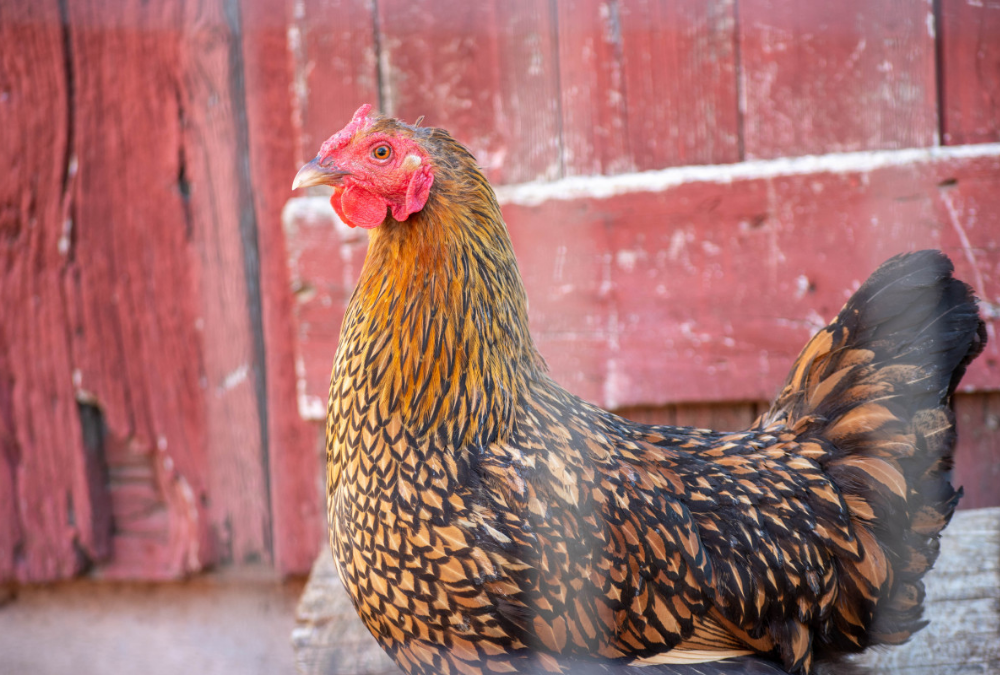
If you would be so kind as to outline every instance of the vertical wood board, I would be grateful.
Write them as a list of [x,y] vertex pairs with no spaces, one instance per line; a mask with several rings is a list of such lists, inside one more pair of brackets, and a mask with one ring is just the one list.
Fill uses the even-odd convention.
[[626,100],[622,56],[623,49],[619,2],[596,0],[556,0],[559,31],[559,70],[564,171],[565,175],[608,174],[629,172],[636,168],[628,149]]
[[84,442],[84,428],[74,395],[71,304],[66,282],[73,269],[74,214],[71,207],[76,169],[71,153],[75,132],[71,121],[74,87],[59,4],[47,1],[6,3],[0,10],[0,164],[5,168],[0,174],[0,304],[3,316],[0,326],[0,581],[32,582],[66,577],[109,555],[111,522],[100,463]]
[[937,97],[935,67],[935,29],[933,9],[929,2],[904,0],[844,0],[833,4],[805,0],[739,0],[739,18],[744,146],[747,159],[890,148],[933,146],[937,133]]
[[947,145],[994,142],[1000,141],[1000,3],[996,0],[939,0],[940,33],[941,83],[943,143]]
[[546,1],[525,0],[472,3],[449,0],[381,0],[377,3],[382,108],[386,113],[412,123],[422,115],[427,126],[443,127],[468,146],[493,182],[506,183],[556,177],[559,172],[557,83],[552,18]]
[[257,383],[261,367],[251,315],[259,301],[246,261],[250,232],[246,231],[255,218],[247,154],[246,96],[242,82],[244,65],[239,17],[225,1],[183,4],[180,75],[181,174],[178,179],[191,238],[193,283],[200,293],[195,327],[201,340],[202,386],[204,393],[210,515],[218,563],[271,561],[271,514],[266,496],[268,491],[261,423],[261,395]]
[[736,57],[736,0],[712,0],[708,2],[643,0],[621,3],[622,56],[629,150],[636,170],[658,169],[670,166],[729,163],[740,160]]
[[326,139],[342,127],[358,107],[366,103],[380,107],[375,19],[371,0],[302,0],[300,13],[293,17],[290,47],[295,58],[294,90],[302,128],[301,147],[296,153],[302,161],[312,158]]
[[266,376],[263,386],[267,401],[266,466],[270,483],[258,498],[269,500],[273,517],[273,542],[276,569],[283,574],[305,574],[314,558],[325,518],[321,509],[320,464],[317,460],[314,427],[299,416],[296,404],[296,360],[294,350],[295,322],[285,241],[282,229],[281,211],[291,195],[290,182],[295,173],[298,142],[289,92],[293,77],[293,63],[286,44],[286,28],[291,22],[292,3],[263,0],[242,0],[243,49],[246,78],[250,176],[254,187],[252,198],[256,227],[252,253],[259,281],[260,311],[258,326],[265,358]]
[[78,166],[71,206],[73,225],[65,290],[73,324],[71,338],[78,394],[100,408],[106,428],[105,443],[113,501],[121,485],[115,478],[135,463],[147,466],[146,494],[165,515],[154,532],[148,531],[149,511],[134,513],[142,525],[133,528],[128,520],[116,519],[112,562],[101,571],[109,577],[171,578],[198,570],[212,560],[207,509],[208,463],[200,349],[195,332],[198,298],[190,263],[184,196],[177,179],[181,174],[181,101],[178,90],[179,36],[176,4],[127,2],[111,8],[99,2],[69,4],[69,22],[73,83],[73,158]]
[[1000,394],[991,392],[958,396],[955,402],[955,409],[959,442],[956,457],[956,464],[952,481],[954,485],[964,487],[965,495],[959,504],[960,508],[980,508],[1000,505],[1000,430]]

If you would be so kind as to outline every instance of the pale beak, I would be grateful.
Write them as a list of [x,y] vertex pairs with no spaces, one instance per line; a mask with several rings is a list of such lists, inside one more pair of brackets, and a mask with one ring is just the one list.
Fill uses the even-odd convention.
[[341,169],[335,166],[327,166],[325,167],[320,164],[320,157],[318,156],[311,161],[301,167],[295,177],[291,188],[295,189],[324,184],[334,186],[340,184],[345,176],[350,175],[350,172]]

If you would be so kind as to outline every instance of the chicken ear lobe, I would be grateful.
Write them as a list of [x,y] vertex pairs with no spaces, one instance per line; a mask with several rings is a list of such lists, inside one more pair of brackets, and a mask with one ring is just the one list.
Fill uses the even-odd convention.
[[365,229],[375,228],[385,220],[388,205],[385,199],[370,191],[356,185],[350,185],[340,193],[335,193],[331,201],[334,208],[345,223],[352,227],[361,227]]
[[429,196],[429,192],[433,182],[433,174],[429,166],[422,166],[412,175],[408,184],[404,204],[393,204],[392,209],[393,217],[398,221],[403,222],[411,215],[419,211],[424,207]]

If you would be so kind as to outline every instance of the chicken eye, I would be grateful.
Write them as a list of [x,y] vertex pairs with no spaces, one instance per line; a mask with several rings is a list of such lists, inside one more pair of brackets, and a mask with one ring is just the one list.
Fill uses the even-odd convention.
[[371,154],[374,159],[381,161],[388,160],[391,156],[392,152],[391,147],[387,144],[380,144],[373,149]]

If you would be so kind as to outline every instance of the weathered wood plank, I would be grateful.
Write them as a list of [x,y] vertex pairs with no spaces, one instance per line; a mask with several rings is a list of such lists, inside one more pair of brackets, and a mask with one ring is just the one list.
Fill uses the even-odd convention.
[[676,425],[676,406],[672,405],[667,406],[649,407],[638,407],[622,408],[615,411],[618,414],[625,418],[644,424],[651,424]]
[[739,13],[742,96],[744,103],[744,145],[747,158],[765,158],[837,151],[927,146],[934,145],[937,132],[934,21],[932,4],[905,0],[847,0],[836,3],[819,3],[808,0],[740,0]]
[[[1000,557],[1000,507],[959,512],[942,536],[940,558],[926,578],[928,594],[924,617],[931,623],[909,643],[900,647],[885,648],[862,655],[858,661],[872,667],[872,675],[921,675],[933,673],[1000,673],[1000,578]],[[328,547],[324,547],[315,564],[297,611],[297,624],[292,635],[297,667],[302,675],[386,675],[399,672],[360,621],[339,579]],[[963,589],[967,586],[990,589],[985,596],[969,600]]]
[[185,4],[182,18],[180,107],[183,156],[179,170],[193,252],[194,283],[199,292],[198,325],[201,343],[208,466],[207,484],[211,499],[210,519],[219,563],[271,561],[271,515],[266,498],[268,477],[265,472],[260,395],[257,381],[262,364],[256,349],[251,311],[260,302],[246,257],[248,245],[247,223],[253,221],[254,213],[246,145],[247,131],[239,17],[222,1]]
[[0,306],[4,317],[0,324],[0,581],[36,582],[72,576],[90,561],[99,561],[109,554],[111,523],[99,457],[88,449],[73,387],[72,319],[68,306],[76,300],[70,293],[78,220],[72,206],[76,165],[72,151],[81,132],[71,124],[74,92],[73,73],[59,2],[9,2],[0,7],[0,164],[5,168],[0,174]]
[[621,50],[629,152],[638,171],[673,166],[735,162],[740,159],[736,61],[735,56],[736,33],[735,0],[711,0],[707,2],[643,0],[619,3],[622,38]]
[[262,341],[257,350],[264,355],[266,378],[261,384],[267,403],[267,419],[265,464],[271,481],[262,499],[269,499],[273,520],[274,557],[277,570],[284,574],[305,574],[316,554],[316,533],[323,530],[322,492],[317,479],[321,475],[314,426],[303,421],[296,406],[295,322],[281,212],[291,193],[289,180],[297,168],[298,133],[294,127],[292,103],[288,95],[293,79],[292,63],[287,51],[287,27],[292,24],[292,3],[261,0],[241,0],[244,64],[245,68],[250,175],[254,186],[252,201],[255,218],[254,242],[247,256],[247,265],[260,266],[254,273],[259,276],[260,312],[255,328]]
[[[1000,286],[1000,191],[997,186],[1000,158],[986,157],[893,163],[869,170],[809,171],[716,180],[681,179],[660,189],[641,190],[624,183],[597,199],[587,187],[562,198],[554,187],[550,199],[535,200],[532,186],[501,191],[501,199],[528,292],[533,335],[555,378],[577,394],[609,408],[736,400],[769,400],[778,389],[794,357],[814,331],[835,315],[847,297],[883,260],[906,249],[941,248],[953,258],[959,277],[972,284],[984,302],[984,314],[995,332]],[[332,210],[324,199],[295,201],[289,217],[303,225],[289,228],[290,249],[303,252],[290,261],[301,289],[337,288],[333,294],[300,293],[299,315],[313,317],[298,335],[306,370],[303,388],[310,400],[325,402],[329,367],[341,318],[331,299],[335,295],[342,303],[357,277],[364,239],[350,253],[343,250],[331,226]],[[964,390],[995,390],[1000,384],[1000,345],[995,339],[965,377]],[[346,256],[354,261],[349,269],[323,263]]]
[[378,67],[375,41],[376,31],[373,4],[370,0],[302,0],[301,13],[294,16],[292,48],[296,60],[295,92],[302,125],[301,142],[298,155],[301,160],[313,158],[323,141],[339,129],[343,121],[349,120],[357,108],[366,103],[379,104]]
[[498,75],[499,109],[494,120],[503,135],[505,147],[501,168],[495,172],[497,183],[511,183],[554,179],[562,176],[562,156],[558,69],[558,40],[555,14],[549,0],[494,0],[498,56]]
[[197,570],[211,560],[207,502],[208,465],[199,343],[195,331],[198,294],[190,267],[181,164],[181,101],[177,94],[179,54],[177,5],[165,2],[125,2],[110,6],[97,1],[68,4],[70,58],[73,75],[73,159],[78,166],[70,211],[72,222],[65,287],[73,323],[70,334],[78,395],[101,409],[105,426],[104,443],[111,476],[112,500],[122,484],[115,479],[133,461],[146,464],[146,487],[166,516],[157,532],[132,530],[130,521],[117,520],[112,562],[101,570],[105,576],[156,578],[174,577]]
[[733,402],[724,404],[702,404],[692,403],[680,404],[676,406],[676,420],[674,424],[678,426],[686,426],[724,431],[735,431],[748,428],[759,414],[756,404],[752,402]]
[[558,50],[564,173],[570,175],[607,174],[628,172],[635,169],[628,147],[626,102],[622,54],[622,37],[619,2],[556,0],[559,32]]
[[304,419],[315,420],[325,419],[333,351],[327,351],[330,346],[335,350],[347,305],[361,271],[367,249],[368,237],[360,228],[353,229],[340,222],[325,198],[289,200],[283,215],[291,288],[294,295],[294,317],[298,412]]
[[298,671],[304,675],[398,675],[400,671],[380,647],[361,622],[340,580],[328,545],[325,541],[313,566],[308,583],[300,599],[296,612],[296,626],[292,632],[291,639]]
[[943,144],[952,145],[1000,141],[1000,3],[995,0],[940,0],[938,4],[940,21],[938,26],[941,54],[942,115]]
[[493,182],[503,183],[555,177],[558,170],[558,153],[553,141],[558,137],[558,116],[551,16],[546,3],[535,0],[501,1],[473,3],[450,0],[382,0],[377,4],[383,111],[411,122],[423,115],[428,126],[443,126],[468,145]]
[[[954,259],[958,276],[968,281],[987,302],[985,314],[994,325],[992,306],[998,296],[999,216],[996,212],[996,178],[1000,160],[990,159],[932,162],[855,172],[814,173],[734,180],[728,183],[685,181],[661,191],[621,193],[601,199],[574,199],[505,204],[504,211],[528,290],[534,336],[544,356],[551,359],[554,375],[581,396],[611,407],[719,400],[768,400],[783,380],[791,361],[811,334],[837,313],[849,293],[885,259],[905,249],[942,248]],[[968,372],[965,388],[993,389],[1000,380],[995,344]],[[604,357],[593,360],[594,342],[604,341]],[[565,336],[586,339],[580,345]],[[583,307],[577,314],[562,308]],[[565,321],[553,328],[554,316]],[[562,371],[561,364],[580,364]]]
[[960,508],[976,508],[1000,505],[1000,417],[1000,393],[984,393],[957,397],[955,403],[959,441],[959,451],[957,455],[953,481],[955,485],[964,486],[965,496],[960,503]]

